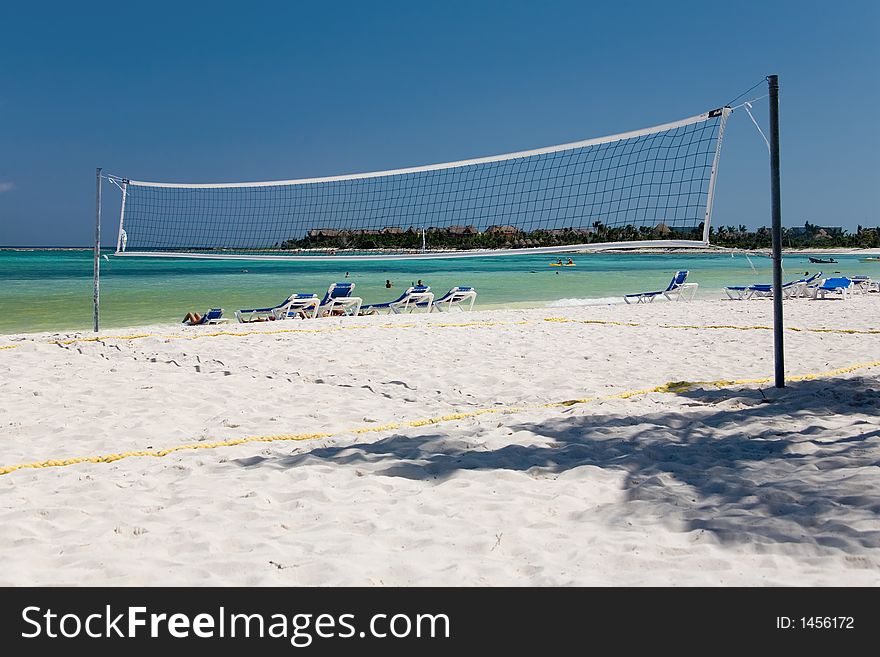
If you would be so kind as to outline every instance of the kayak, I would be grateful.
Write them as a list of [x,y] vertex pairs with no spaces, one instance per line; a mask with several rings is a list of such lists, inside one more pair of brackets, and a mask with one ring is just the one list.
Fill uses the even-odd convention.
[[577,265],[575,263],[567,264],[554,263],[550,263],[549,266],[554,267],[573,267]]

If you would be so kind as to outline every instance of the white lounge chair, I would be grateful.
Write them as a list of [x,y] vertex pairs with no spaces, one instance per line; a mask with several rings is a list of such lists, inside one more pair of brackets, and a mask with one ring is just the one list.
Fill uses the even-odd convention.
[[728,286],[724,288],[727,295],[731,300],[744,300],[751,297],[751,290],[752,286]]
[[[783,283],[782,288],[782,299],[788,299],[800,296],[804,282],[799,280]],[[772,298],[774,293],[773,285],[757,284],[748,287],[749,293],[749,298]]]
[[812,297],[814,288],[819,285],[824,272],[819,271],[808,277],[800,279],[798,280],[801,284],[797,296],[804,297]]
[[352,282],[332,283],[327,292],[321,301],[318,309],[317,316],[327,316],[339,314],[350,315],[358,315],[362,304],[362,298],[351,296],[356,284]]
[[850,277],[854,284],[854,290],[863,294],[867,294],[873,290],[877,290],[880,291],[880,282],[874,281],[869,277],[864,275],[858,275]]
[[836,277],[826,279],[817,286],[813,294],[813,299],[825,299],[827,294],[840,294],[843,299],[847,299],[851,297],[853,292],[854,284],[852,279],[845,277]]
[[663,296],[669,301],[686,299],[690,300],[694,298],[698,287],[698,283],[685,283],[690,271],[681,270],[676,273],[665,290],[629,294],[624,295],[624,299],[627,304],[634,303],[651,303],[659,296]]
[[240,323],[246,323],[263,319],[282,319],[293,316],[301,312],[309,312],[314,316],[317,310],[318,299],[316,294],[303,294],[293,293],[281,303],[271,307],[235,310],[235,316]]
[[[729,286],[725,287],[725,292],[730,299],[739,300],[743,300],[755,298],[773,298],[773,284],[755,284],[746,286]],[[787,282],[782,285],[782,291],[783,299],[789,299],[803,296],[805,291],[809,285],[816,284],[817,279],[823,275],[821,271],[809,277]]]
[[430,290],[430,286],[421,285],[408,287],[398,298],[392,301],[384,303],[373,304],[362,306],[362,310],[389,310],[390,313],[398,314],[408,312],[415,312],[420,307],[430,312],[431,306],[434,300],[434,295]]
[[280,320],[295,318],[317,318],[320,301],[317,294],[295,294],[290,296],[283,307],[274,309],[273,312],[275,319]]
[[432,312],[435,308],[439,313],[445,310],[450,313],[454,308],[464,312],[467,303],[467,311],[472,310],[477,296],[477,292],[473,287],[461,286],[457,286],[452,288],[445,294],[428,306]]

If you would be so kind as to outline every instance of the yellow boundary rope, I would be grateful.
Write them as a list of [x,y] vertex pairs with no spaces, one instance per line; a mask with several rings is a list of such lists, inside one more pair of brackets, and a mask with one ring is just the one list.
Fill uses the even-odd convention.
[[[74,338],[48,341],[47,344],[68,345],[80,343],[101,342],[112,340],[129,341],[153,337],[165,340],[192,340],[221,336],[244,337],[293,333],[326,333],[374,328],[394,329],[425,328],[439,327],[443,328],[488,327],[507,325],[525,325],[535,323],[529,320],[513,322],[491,321],[481,321],[454,323],[427,323],[423,324],[411,323],[370,325],[366,324],[311,329],[295,328],[287,329],[243,331],[221,331],[201,332],[190,335],[173,335],[153,333],[144,333]],[[611,325],[616,326],[639,327],[649,326],[663,329],[756,330],[772,330],[772,326],[756,325],[745,326],[731,325],[646,325],[637,323],[607,320],[578,320],[561,317],[546,317],[538,322],[564,324]],[[785,330],[793,332],[871,335],[880,334],[880,329],[846,329],[785,327]],[[23,345],[1,345],[0,350],[17,348]]]
[[[670,382],[654,387],[621,392],[609,395],[528,405],[486,408],[423,419],[391,423],[374,426],[363,426],[333,433],[280,434],[264,436],[253,436],[214,442],[189,443],[160,450],[143,450],[104,455],[48,460],[0,467],[0,476],[19,470],[69,466],[81,463],[110,463],[127,458],[140,457],[153,457],[160,458],[178,451],[221,448],[259,442],[302,441],[331,438],[350,433],[359,434],[376,433],[407,428],[415,428],[490,414],[512,414],[533,410],[565,407],[617,399],[627,399],[652,393],[680,393],[702,385],[719,388],[740,385],[762,384],[772,382],[770,376],[760,378],[688,382],[684,381]],[[880,367],[880,360],[847,366],[824,372],[790,376],[788,381],[802,381],[837,376],[868,368]]]
[[[678,325],[662,324],[655,327],[666,329],[707,329],[718,330],[722,329],[731,330],[772,330],[773,326],[757,325],[740,326],[736,325]],[[798,332],[832,333],[851,334],[863,334],[867,335],[880,334],[880,329],[849,329],[815,328],[784,327],[787,331]],[[545,322],[566,323],[601,324],[636,327],[645,326],[637,323],[600,320],[576,320],[560,317],[543,318]]]

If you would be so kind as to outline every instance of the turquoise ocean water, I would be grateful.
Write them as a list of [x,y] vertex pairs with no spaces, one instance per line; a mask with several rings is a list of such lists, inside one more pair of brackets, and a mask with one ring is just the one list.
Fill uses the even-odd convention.
[[[771,281],[770,261],[761,255],[677,254],[573,254],[576,267],[548,267],[557,257],[544,255],[418,261],[285,263],[277,262],[137,258],[133,257],[102,259],[101,294],[102,329],[179,321],[186,311],[222,307],[229,317],[237,308],[276,305],[293,291],[323,293],[331,282],[345,280],[346,270],[365,303],[388,301],[421,278],[439,295],[455,285],[473,285],[478,291],[477,308],[508,307],[557,307],[582,304],[618,302],[624,293],[664,288],[676,269],[690,269],[690,280],[700,283],[699,297],[721,297],[725,285]],[[0,249],[0,333],[83,330],[92,328],[92,253],[88,250]],[[786,256],[784,263],[787,279],[822,269],[825,273],[864,274],[880,279],[880,262],[864,262],[858,255],[837,255],[838,264],[818,265],[809,263],[807,256]],[[394,289],[385,289],[385,279],[393,280]]]

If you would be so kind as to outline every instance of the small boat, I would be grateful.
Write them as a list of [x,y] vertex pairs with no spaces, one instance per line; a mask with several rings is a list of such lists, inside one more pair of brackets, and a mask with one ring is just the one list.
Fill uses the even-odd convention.
[[859,259],[864,262],[880,262],[880,257],[868,257],[864,258]]
[[554,267],[574,267],[577,265],[574,263],[549,263],[549,266]]
[[808,257],[809,261],[816,264],[835,264],[839,262],[833,258],[825,259],[812,257]]

